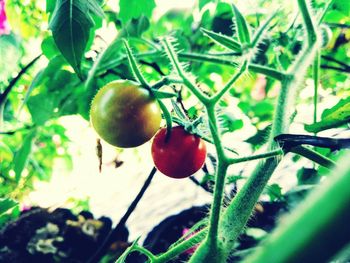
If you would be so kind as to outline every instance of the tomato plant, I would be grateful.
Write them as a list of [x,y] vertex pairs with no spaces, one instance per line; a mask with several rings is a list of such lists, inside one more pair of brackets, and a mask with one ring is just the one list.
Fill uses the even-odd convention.
[[[286,4],[281,10],[277,0],[259,0],[247,6],[244,0],[236,0],[234,5],[225,1],[198,0],[190,12],[171,11],[163,15],[153,15],[156,5],[155,0],[120,0],[118,9],[111,1],[93,0],[57,0],[36,1],[0,0],[0,183],[0,225],[6,221],[15,203],[7,199],[7,195],[18,201],[34,188],[36,180],[49,180],[59,157],[69,168],[75,154],[68,150],[74,141],[65,134],[66,119],[77,118],[87,125],[78,115],[91,122],[98,135],[109,144],[119,147],[135,147],[149,140],[156,134],[150,149],[142,148],[126,152],[136,158],[138,152],[152,158],[159,171],[172,178],[184,178],[196,173],[192,178],[176,183],[194,183],[212,195],[210,211],[199,229],[193,228],[187,236],[158,253],[141,247],[136,239],[127,252],[137,251],[147,256],[151,263],[169,262],[190,248],[199,245],[189,259],[191,263],[204,262],[227,262],[231,256],[241,258],[253,250],[252,262],[274,262],[269,256],[284,262],[295,262],[292,254],[302,256],[296,262],[316,261],[325,262],[336,255],[350,241],[348,232],[336,230],[347,225],[337,223],[342,218],[349,219],[347,210],[350,191],[347,186],[350,176],[348,161],[339,162],[345,169],[339,171],[335,169],[341,157],[350,146],[350,138],[331,138],[347,132],[350,118],[349,79],[350,65],[349,52],[350,8],[340,0],[295,0],[296,5]],[[238,252],[249,221],[258,201],[269,197],[271,202],[278,200],[289,209],[291,204],[306,203],[295,221],[282,225],[268,246],[260,246],[263,253],[255,253],[259,248]],[[288,191],[311,191],[326,180],[323,192],[310,199],[289,200]],[[286,190],[283,186],[286,180],[295,179],[285,162],[298,165],[297,182]],[[98,160],[107,168],[118,167],[124,163],[114,156],[113,162],[102,162],[102,144],[98,144]],[[213,146],[208,159],[213,164],[199,171],[206,157],[206,146],[203,141]],[[119,225],[124,224],[143,194],[138,194]],[[236,164],[258,159],[254,170]],[[97,262],[106,250],[98,249],[89,263]],[[144,192],[157,169],[152,166],[152,171],[140,193]],[[281,171],[281,181],[269,184],[272,175]],[[318,240],[323,240],[322,253],[317,252]],[[95,140],[78,138],[93,147]],[[305,164],[299,156],[308,158],[312,163]],[[159,129],[162,117],[167,127]],[[183,127],[194,127],[191,135]],[[110,248],[110,242],[101,242],[103,247]],[[126,252],[117,262],[123,262],[127,256]],[[108,151],[103,151],[104,160],[108,159]],[[255,231],[257,241],[263,236]],[[314,217],[315,211],[322,211],[318,217]],[[177,1],[156,1],[170,4]],[[6,210],[8,214],[3,218],[1,212]],[[297,154],[290,159],[283,156]],[[249,10],[247,15],[239,10]],[[173,122],[181,126],[173,128]],[[135,167],[141,164],[135,159]],[[295,126],[301,134],[296,134]]]
[[190,176],[199,170],[204,164],[206,156],[206,146],[203,140],[199,137],[188,132],[181,126],[172,128],[169,138],[167,138],[167,129],[163,128],[158,131],[153,139],[151,152],[154,163],[158,170],[167,176],[178,179]]
[[118,80],[109,83],[99,90],[92,102],[90,113],[92,125],[100,137],[110,144],[115,146],[124,148],[135,147],[140,145],[151,139],[159,128],[161,119],[161,112],[155,100],[151,95],[149,91],[132,81],[126,80]]

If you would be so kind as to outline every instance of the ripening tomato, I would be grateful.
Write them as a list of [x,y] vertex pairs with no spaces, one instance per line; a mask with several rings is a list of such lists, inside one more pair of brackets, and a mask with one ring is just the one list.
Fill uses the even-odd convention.
[[155,136],[152,143],[152,158],[157,169],[164,174],[173,178],[183,178],[188,177],[198,171],[204,164],[206,156],[206,146],[203,140],[198,136],[188,133],[181,125],[176,127],[172,128],[169,139],[166,142],[166,128],[160,129]]
[[139,146],[152,138],[159,128],[161,120],[161,112],[155,100],[147,89],[141,87],[139,84],[129,80],[118,80],[109,83],[99,90],[97,94],[93,99],[90,111],[90,116],[93,127],[101,138],[110,144],[118,147],[127,148]]

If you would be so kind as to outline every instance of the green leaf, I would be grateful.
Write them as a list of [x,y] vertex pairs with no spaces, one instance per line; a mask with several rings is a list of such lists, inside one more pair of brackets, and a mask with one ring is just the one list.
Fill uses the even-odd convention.
[[244,124],[242,120],[237,118],[232,112],[225,112],[219,116],[218,119],[219,120],[220,128],[222,129],[222,133],[231,132],[240,129],[244,126]]
[[54,103],[54,99],[46,94],[47,93],[40,93],[40,94],[33,96],[28,100],[27,105],[29,111],[32,117],[33,122],[37,125],[42,125],[48,120],[51,118],[55,107]]
[[18,183],[21,177],[22,172],[26,166],[28,162],[29,156],[31,152],[33,142],[36,135],[36,130],[34,129],[25,137],[23,143],[21,147],[15,154],[13,162],[14,164],[14,169],[16,182]]
[[42,41],[41,47],[43,54],[49,59],[51,59],[58,55],[60,51],[59,50],[52,36],[50,36],[46,38]]
[[98,13],[99,11],[95,10],[97,4],[88,3],[92,1],[95,2],[95,0],[91,0],[87,1],[83,0],[57,0],[55,8],[53,12],[51,21],[49,26],[52,31],[53,37],[58,48],[69,63],[73,68],[80,78],[82,78],[80,69],[82,57],[83,57],[85,49],[89,39],[90,30],[94,25],[94,21],[90,13]]
[[46,84],[44,83],[50,82],[50,85],[52,85],[52,81],[55,75],[62,67],[65,63],[64,58],[60,55],[58,55],[50,60],[50,61],[46,68],[38,72],[38,73],[33,79],[26,93],[21,106],[20,105],[19,114],[23,108],[23,107],[28,101],[33,90],[41,85]]
[[266,191],[269,196],[271,201],[273,202],[274,201],[283,199],[282,190],[282,188],[277,184],[273,184],[268,186],[267,185]]
[[241,52],[242,50],[241,44],[233,39],[234,38],[230,37],[202,28],[201,27],[201,31],[210,38],[217,43],[227,48],[236,52]]
[[250,44],[251,40],[251,38],[247,22],[244,17],[240,12],[237,7],[233,4],[232,4],[234,15],[234,21],[236,26],[237,34],[238,32],[238,37],[242,45],[243,44]]
[[245,179],[246,177],[239,175],[231,175],[233,176],[228,176],[226,180],[226,184],[237,183],[238,180]]
[[305,130],[309,132],[318,132],[329,129],[338,127],[345,124],[350,122],[350,98],[346,98],[348,99],[343,99],[341,100],[333,107],[324,111],[321,117],[321,121],[310,125],[305,125]]
[[56,0],[46,0],[46,13],[51,13],[53,12],[55,8]]
[[[42,125],[51,118],[66,115],[76,114],[78,110],[78,101],[79,95],[76,87],[80,82],[76,76],[76,75],[69,71],[61,69],[57,69],[57,71],[52,72],[55,68],[56,65],[52,64],[53,68],[47,67],[40,78],[41,78],[41,92],[34,96],[29,97],[27,104],[28,109],[32,116],[33,122],[37,125]],[[57,63],[59,67],[59,60],[58,60]],[[50,61],[54,63],[54,60]]]
[[122,22],[123,26],[124,25],[133,18],[137,19],[143,15],[147,16],[149,18],[151,17],[153,10],[156,6],[155,1],[153,0],[142,1],[136,0],[120,0],[119,3],[120,10],[119,14],[119,18]]
[[88,2],[89,10],[93,13],[98,16],[102,17],[106,16],[104,14],[104,12],[97,1],[95,0],[88,0],[90,1],[86,1]]
[[15,201],[11,199],[7,198],[0,198],[0,217],[5,213],[14,207],[18,205],[19,204]]
[[[303,168],[298,171],[297,176],[298,181],[298,185],[303,185],[308,184],[306,185],[312,184],[316,184],[320,181],[320,177],[315,169],[311,168]],[[328,169],[327,171],[329,171]]]

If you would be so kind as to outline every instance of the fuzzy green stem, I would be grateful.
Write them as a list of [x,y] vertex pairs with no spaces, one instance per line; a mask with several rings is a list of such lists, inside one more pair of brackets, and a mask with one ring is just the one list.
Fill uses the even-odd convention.
[[171,249],[164,253],[159,256],[156,256],[152,262],[153,263],[165,263],[174,258],[185,251],[191,248],[202,241],[205,237],[207,233],[207,229],[206,227],[189,238],[180,243],[173,247]]
[[165,49],[175,69],[180,77],[182,78],[183,82],[186,86],[198,99],[200,101],[204,104],[208,104],[209,99],[207,95],[202,92],[198,87],[189,80],[186,74],[186,73],[181,66],[177,56],[171,43],[169,39],[168,38],[164,38],[162,42]]
[[217,120],[215,113],[215,103],[212,107],[207,107],[207,112],[209,120],[209,125],[214,144],[216,148],[218,163],[218,168],[217,166],[215,185],[213,201],[212,206],[210,212],[210,220],[208,236],[208,240],[215,243],[217,239],[217,234],[219,221],[223,199],[226,172],[228,167],[227,158],[225,154],[218,129]]
[[282,149],[278,149],[265,153],[252,155],[250,156],[238,158],[233,158],[229,160],[230,165],[231,164],[234,164],[244,162],[260,159],[265,159],[274,157],[279,155],[283,155],[284,153]]
[[150,251],[142,247],[138,246],[134,247],[130,252],[135,251],[139,252],[147,256],[151,261],[152,262],[154,261],[156,257]]
[[216,262],[220,262],[221,258],[223,258],[222,250],[222,246],[218,238],[218,232],[221,213],[223,202],[224,191],[225,183],[225,179],[228,167],[227,156],[225,155],[224,148],[221,141],[217,123],[217,120],[215,112],[215,106],[217,101],[213,100],[215,101],[210,101],[209,105],[206,108],[209,121],[209,125],[214,144],[216,148],[218,163],[216,172],[215,185],[212,205],[210,210],[209,221],[209,227],[208,234],[205,241],[204,241],[191,258],[190,263],[201,262],[215,262],[212,260],[216,260]]
[[[225,248],[227,252],[231,251],[240,233],[246,224],[250,216],[259,197],[279,162],[276,158],[270,158],[259,163],[259,164],[243,187],[238,193],[224,212],[221,220],[219,233],[220,237],[223,241]],[[283,79],[276,107],[271,131],[268,143],[268,150],[273,150],[276,146],[273,138],[278,135],[287,131],[289,127],[291,109],[293,109],[298,87],[309,66],[313,61],[316,49],[315,47],[316,39],[313,37],[316,36],[309,11],[304,0],[298,0],[299,8],[302,13],[303,20],[308,34],[307,46],[303,50],[295,62],[288,71],[288,75]]]
[[334,168],[336,165],[336,163],[330,159],[309,148],[307,148],[303,146],[296,146],[298,147],[293,147],[290,151],[294,153],[298,154],[307,158],[313,161],[318,164],[327,168]]
[[[208,62],[225,65],[230,66],[237,67],[237,63],[233,62],[232,59],[223,58],[218,55],[219,56],[213,55],[204,54],[190,53],[186,53],[182,52],[177,55],[181,59],[195,61],[204,62]],[[274,69],[260,65],[251,63],[248,66],[248,70],[250,70],[256,73],[260,73],[277,80],[283,80],[285,76],[285,74],[284,73]]]
[[221,89],[218,93],[211,97],[210,99],[213,104],[217,103],[223,96],[232,86],[245,71],[246,71],[248,63],[246,62],[248,61],[244,61],[243,65],[242,66],[238,72],[231,78],[225,86],[225,87]]
[[160,80],[159,81],[152,85],[151,86],[152,89],[159,89],[164,86],[166,85],[175,84],[183,84],[183,80],[181,79],[173,78],[166,76],[164,77]]
[[123,39],[123,41],[126,51],[129,63],[129,64],[136,79],[144,88],[150,89],[150,85],[147,82],[142,74],[140,69],[132,52],[127,40]]

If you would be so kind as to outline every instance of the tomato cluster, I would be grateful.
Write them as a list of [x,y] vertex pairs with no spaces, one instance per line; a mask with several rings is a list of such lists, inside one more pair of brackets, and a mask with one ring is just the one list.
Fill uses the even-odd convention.
[[159,129],[161,120],[161,112],[156,101],[149,91],[133,81],[127,80],[117,80],[110,83],[100,89],[92,102],[90,113],[91,121],[94,128],[100,137],[111,145],[124,148],[136,147],[148,141],[154,136],[151,153],[155,165],[159,171],[168,176],[174,178],[185,178],[195,173],[203,166],[206,156],[206,147],[204,141],[199,137],[188,132],[181,126],[172,128],[169,137],[165,128]]

